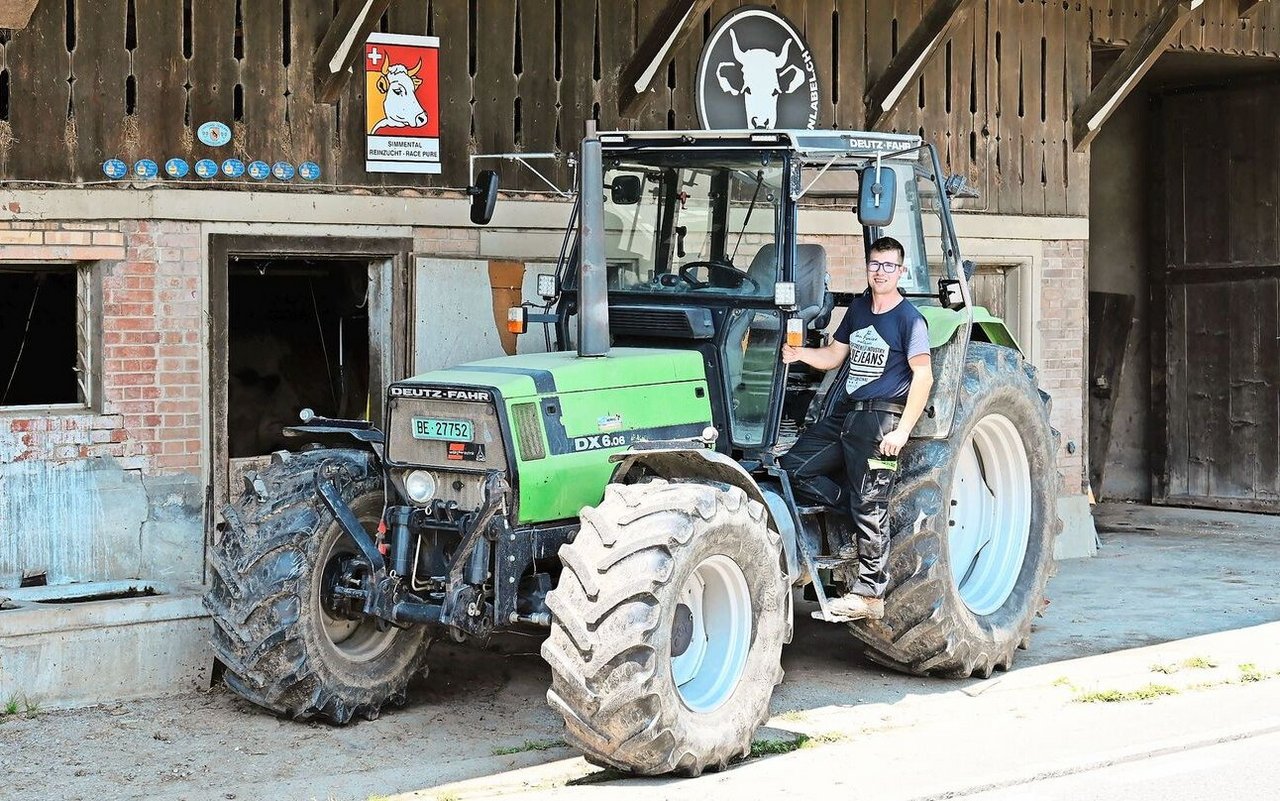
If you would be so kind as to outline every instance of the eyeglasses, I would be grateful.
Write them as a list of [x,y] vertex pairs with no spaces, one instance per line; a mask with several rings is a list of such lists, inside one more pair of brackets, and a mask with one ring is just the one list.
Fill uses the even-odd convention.
[[867,263],[868,271],[873,272],[880,271],[889,274],[895,273],[902,265],[892,262],[870,261]]

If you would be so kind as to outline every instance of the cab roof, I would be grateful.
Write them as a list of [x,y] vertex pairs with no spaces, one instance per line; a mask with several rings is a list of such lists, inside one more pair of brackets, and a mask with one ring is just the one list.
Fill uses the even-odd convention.
[[[781,148],[791,151],[806,161],[827,161],[837,156],[858,157],[884,156],[921,147],[924,140],[915,135],[857,131],[823,130],[743,130],[635,131],[618,131],[600,132],[599,138],[605,150],[642,149],[648,150],[665,149],[698,150]],[[918,153],[904,154],[904,158],[917,159]]]

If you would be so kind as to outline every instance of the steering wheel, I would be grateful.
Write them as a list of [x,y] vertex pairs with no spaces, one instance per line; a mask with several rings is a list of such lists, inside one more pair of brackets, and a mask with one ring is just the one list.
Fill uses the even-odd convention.
[[704,267],[708,268],[709,275],[718,271],[736,281],[730,288],[740,288],[745,284],[749,285],[748,289],[752,293],[758,292],[760,288],[759,283],[745,272],[727,263],[707,260],[697,260],[686,263],[679,268],[679,276],[694,289],[701,289],[711,287],[711,283],[698,280],[692,272],[695,268]]

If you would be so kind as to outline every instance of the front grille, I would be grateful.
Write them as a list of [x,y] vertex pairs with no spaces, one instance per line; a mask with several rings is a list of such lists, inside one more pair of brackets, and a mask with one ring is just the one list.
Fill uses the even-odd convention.
[[691,339],[710,339],[715,335],[711,311],[706,308],[673,308],[657,306],[610,307],[610,330],[616,334],[649,337],[661,337]]
[[513,405],[512,414],[516,429],[516,437],[519,449],[520,458],[524,461],[533,461],[545,458],[545,450],[542,435],[542,431],[536,403],[522,403]]

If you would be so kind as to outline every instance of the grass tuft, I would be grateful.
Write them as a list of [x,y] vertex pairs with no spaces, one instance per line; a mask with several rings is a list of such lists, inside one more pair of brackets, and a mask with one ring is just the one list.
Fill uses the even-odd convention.
[[1148,684],[1133,691],[1107,690],[1079,694],[1073,699],[1078,702],[1089,703],[1099,702],[1106,703],[1151,700],[1158,697],[1175,695],[1179,693],[1178,689],[1166,685]]
[[1261,681],[1268,677],[1256,667],[1254,663],[1246,663],[1238,666],[1240,671],[1240,681],[1243,683],[1256,682]]
[[555,740],[528,740],[518,746],[493,748],[492,753],[495,756],[501,756],[534,751],[543,751],[566,746],[563,741],[557,739]]

